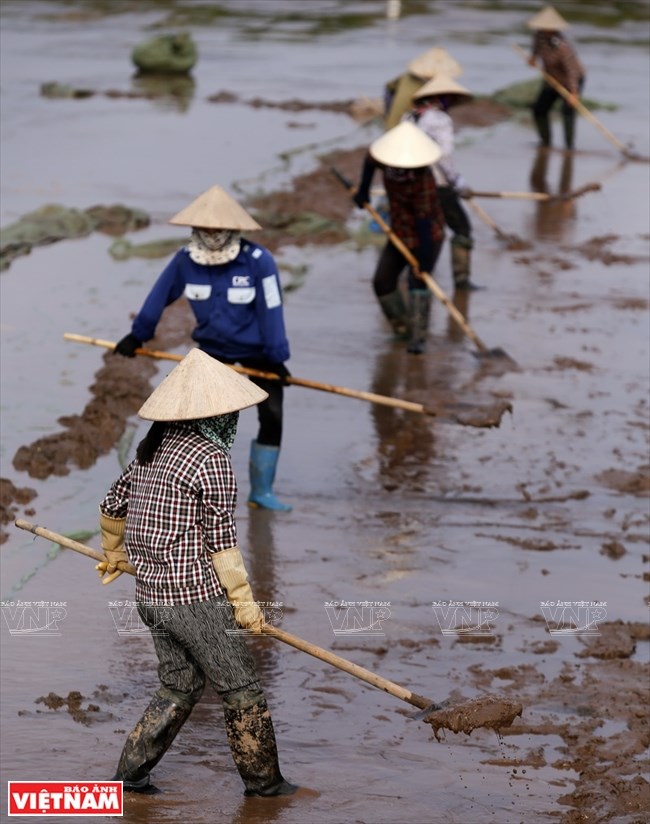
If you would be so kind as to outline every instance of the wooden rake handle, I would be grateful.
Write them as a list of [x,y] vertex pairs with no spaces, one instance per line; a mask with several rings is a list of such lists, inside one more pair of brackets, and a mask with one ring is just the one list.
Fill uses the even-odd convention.
[[471,190],[471,198],[466,199],[478,198],[505,199],[522,199],[540,201],[546,201],[552,198],[550,194],[538,192],[493,191],[479,191]]
[[14,522],[16,527],[30,532],[67,548],[71,549],[96,561],[101,562],[105,560],[103,553],[77,541],[43,527],[31,523],[22,519],[18,519]]
[[[336,394],[380,405],[401,409],[434,417],[438,415],[437,411],[427,408],[422,404],[368,392],[291,376],[285,379],[288,384]],[[94,345],[112,350],[116,347],[116,342],[70,333],[64,333],[64,339],[76,342]],[[157,359],[181,361],[184,356],[157,350],[137,348],[135,354]],[[239,373],[270,380],[282,380],[279,376],[275,374],[236,365],[231,365],[234,370]]]
[[[451,317],[482,353],[488,352],[488,348],[466,321],[462,314],[430,275],[420,270],[418,261],[410,250],[392,230],[370,203],[365,202],[364,207],[368,211],[396,248],[400,251],[411,267],[415,275],[425,283],[428,288],[445,307]],[[351,192],[355,192],[355,187],[336,169],[332,167],[331,170],[340,182]]]
[[413,270],[414,274],[424,282],[428,288],[445,307],[451,317],[481,352],[487,352],[488,348],[466,321],[462,314],[432,277],[427,273],[420,270],[418,261],[401,239],[396,235],[370,203],[365,203],[364,206],[378,224],[387,235],[393,244],[403,255]]
[[262,630],[263,634],[273,637],[285,643],[357,678],[395,697],[421,709],[431,708],[434,702],[430,699],[413,692],[406,688],[331,652],[315,645],[270,624],[265,624]]
[[[356,678],[420,709],[435,708],[434,702],[408,689],[327,650],[269,624],[265,624],[262,630],[263,634],[275,638],[292,647],[308,654],[351,675]],[[15,526],[82,554],[98,562],[105,560],[103,554],[94,549],[74,540],[45,528],[17,518]],[[124,571],[134,574],[129,568]]]
[[[548,84],[554,88],[567,102],[598,129],[604,137],[624,154],[630,154],[629,149],[606,128],[576,96],[572,95],[565,87],[549,74],[537,66],[534,66]],[[525,51],[517,45],[513,43],[513,49],[528,63],[528,57]]]
[[592,182],[572,191],[567,192],[563,194],[553,195],[547,193],[537,192],[525,192],[505,191],[501,192],[481,191],[471,191],[471,198],[492,198],[515,199],[522,199],[538,201],[564,201],[578,198],[590,191],[597,191],[602,188],[601,184],[597,182]]
[[470,207],[486,225],[493,229],[496,235],[501,239],[508,241],[509,237],[507,233],[503,231],[488,213],[477,203],[471,198],[466,201]]

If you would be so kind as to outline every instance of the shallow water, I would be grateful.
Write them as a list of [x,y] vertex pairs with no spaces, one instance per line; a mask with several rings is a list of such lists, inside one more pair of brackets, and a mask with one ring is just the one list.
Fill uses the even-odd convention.
[[[377,247],[281,247],[278,262],[310,266],[303,285],[285,301],[294,375],[423,402],[511,400],[514,410],[497,429],[477,430],[297,387],[287,390],[285,439],[276,487],[295,509],[283,517],[245,508],[248,440],[256,433],[255,413],[244,413],[233,457],[240,484],[239,531],[257,598],[284,604],[281,626],[435,700],[503,690],[523,698],[525,724],[539,724],[550,717],[578,725],[587,705],[609,721],[598,733],[612,739],[622,728],[606,696],[639,676],[612,663],[580,658],[582,640],[562,637],[553,651],[535,651],[551,637],[541,614],[542,601],[604,601],[608,621],[646,622],[648,535],[648,164],[628,163],[587,122],[581,122],[571,169],[561,151],[549,154],[546,178],[552,193],[570,171],[572,188],[601,180],[602,190],[561,206],[501,200],[479,202],[501,227],[533,244],[529,250],[511,251],[475,216],[475,279],[489,288],[469,297],[468,320],[487,345],[501,347],[517,361],[519,371],[490,371],[435,305],[428,354],[414,359],[390,341],[370,291]],[[2,227],[49,201],[79,208],[118,202],[150,211],[155,221],[132,242],[184,236],[165,219],[213,182],[244,195],[289,184],[291,178],[316,166],[319,154],[363,145],[379,133],[340,114],[208,103],[207,97],[223,89],[249,99],[328,101],[380,95],[382,85],[429,45],[445,45],[464,66],[463,84],[484,95],[530,75],[509,44],[528,42],[524,22],[537,5],[415,4],[417,13],[387,22],[383,2],[347,3],[310,0],[305,21],[268,22],[262,37],[256,18],[228,17],[212,28],[192,28],[199,50],[193,95],[181,105],[137,99],[48,100],[38,95],[39,84],[50,80],[100,90],[132,88],[130,50],[165,13],[125,2],[123,15],[78,17],[90,4],[6,1],[2,5]],[[578,781],[580,759],[554,730],[496,736],[486,730],[436,743],[427,724],[410,719],[411,707],[280,643],[262,638],[253,643],[276,725],[285,775],[322,793],[314,802],[245,800],[229,755],[217,698],[208,693],[154,774],[162,796],[128,800],[125,819],[132,822],[213,821],[336,824],[340,822],[545,822],[566,814],[571,805],[559,801]],[[156,685],[153,649],[147,636],[119,637],[109,601],[132,598],[133,583],[123,577],[105,591],[87,561],[65,550],[49,560],[47,542],[11,528],[1,549],[3,598],[66,603],[60,636],[17,637],[2,625],[2,754],[4,779],[98,780],[111,775],[125,737]],[[60,429],[59,416],[82,413],[103,351],[63,341],[66,330],[116,341],[162,266],[161,260],[115,261],[106,253],[114,238],[98,234],[35,249],[2,273],[2,476],[37,492],[29,519],[58,532],[96,531],[97,504],[120,468],[116,449],[86,469],[40,481],[13,469],[17,448]],[[625,19],[608,29],[584,21],[572,29],[588,71],[589,95],[621,106],[600,119],[621,139],[647,155],[648,49],[637,44],[639,24]],[[534,135],[526,121],[461,131],[456,162],[476,190],[528,190],[535,163]],[[487,638],[468,644],[441,632],[432,601],[498,602],[498,615]],[[325,602],[389,601],[390,614],[375,636],[335,636]],[[101,708],[88,726],[35,700],[52,692],[65,697],[74,689]],[[245,2],[251,15],[296,9],[294,2]],[[335,19],[340,12],[375,13],[375,20],[351,29]],[[575,677],[574,701],[555,687],[568,666]],[[446,248],[436,273],[443,290],[451,286]],[[648,641],[638,641],[633,658],[620,665],[647,662]],[[627,550],[618,561],[600,552],[612,540]],[[530,751],[540,749],[544,758],[522,768]],[[145,429],[133,418],[134,443]],[[330,19],[332,32],[322,33],[321,16]]]

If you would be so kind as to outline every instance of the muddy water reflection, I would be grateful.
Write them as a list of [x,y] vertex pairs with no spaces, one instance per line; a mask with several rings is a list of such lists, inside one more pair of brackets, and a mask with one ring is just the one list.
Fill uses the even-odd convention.
[[[531,191],[557,196],[565,195],[573,189],[574,152],[562,152],[559,158],[548,149],[538,148],[535,154],[535,158],[530,175]],[[578,211],[577,199],[541,201],[536,204],[533,228],[535,236],[540,240],[571,241]],[[553,165],[554,174],[559,161],[559,174],[557,183],[549,183],[549,163]]]

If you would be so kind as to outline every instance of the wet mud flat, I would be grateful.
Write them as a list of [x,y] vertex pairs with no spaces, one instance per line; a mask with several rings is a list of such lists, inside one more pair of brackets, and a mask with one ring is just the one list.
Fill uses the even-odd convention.
[[[641,760],[647,745],[647,637],[641,621],[600,627],[602,641],[586,645],[553,639],[532,601],[539,589],[530,576],[558,581],[564,553],[597,555],[602,573],[614,574],[621,594],[642,577],[647,558],[647,473],[637,437],[645,433],[642,407],[628,411],[632,448],[622,469],[613,462],[591,466],[586,452],[574,459],[566,439],[577,427],[588,432],[595,415],[580,404],[565,378],[600,372],[598,357],[564,340],[533,372],[543,381],[538,407],[560,415],[567,432],[543,429],[544,453],[531,455],[535,471],[521,471],[514,455],[540,436],[538,416],[521,417],[519,395],[530,390],[525,368],[498,377],[484,371],[435,308],[430,348],[422,362],[414,363],[370,317],[364,332],[385,348],[374,362],[362,363],[373,391],[442,403],[475,401],[476,407],[507,396],[514,406],[498,430],[480,432],[389,409],[372,408],[351,418],[347,400],[331,400],[321,409],[292,387],[287,413],[297,443],[310,446],[314,419],[329,431],[307,465],[285,446],[282,489],[303,499],[298,515],[284,520],[241,508],[240,519],[257,597],[294,601],[282,623],[289,630],[300,615],[300,632],[317,641],[323,634],[322,603],[341,593],[340,579],[354,580],[365,598],[380,594],[401,606],[397,627],[378,639],[321,638],[323,644],[381,673],[430,694],[455,704],[492,692],[524,707],[508,728],[455,733],[452,717],[437,731],[411,719],[386,696],[375,697],[363,686],[259,640],[253,643],[270,699],[286,775],[321,792],[319,799],[273,802],[273,815],[290,822],[340,822],[351,816],[374,822],[394,821],[407,804],[412,821],[431,821],[432,804],[446,809],[441,821],[478,822],[486,813],[497,822],[558,820],[563,822],[644,821],[648,785]],[[17,732],[30,742],[33,721],[49,711],[51,729],[66,743],[63,763],[76,770],[81,744],[73,728],[90,727],[106,742],[106,750],[90,759],[96,771],[107,771],[155,683],[155,664],[146,639],[121,639],[113,657],[110,701],[97,690],[106,659],[88,651],[89,675],[59,684],[41,676],[33,700],[20,699]],[[240,788],[226,748],[218,700],[209,694],[155,773],[162,795],[126,802],[129,821],[203,819],[217,808],[245,824],[268,819],[269,808],[238,800]],[[508,608],[506,624],[485,637],[443,637],[431,621],[423,622],[419,610],[440,592],[438,579],[458,596],[478,567],[488,581],[496,568],[519,571],[522,602]],[[106,353],[91,389],[92,401],[114,412],[115,429],[101,425],[107,440],[88,439],[111,455],[136,404],[147,395],[156,371],[149,360],[124,361]],[[72,425],[66,437],[55,434],[33,444],[36,473],[44,465],[49,478],[76,477],[83,440]],[[169,312],[152,347],[189,346],[187,306]],[[328,273],[330,280],[307,281],[299,310],[318,328],[323,296],[345,276]],[[596,310],[598,302],[551,296],[548,323]],[[323,244],[337,272],[354,264],[356,254]],[[495,479],[489,467],[499,450],[515,471]],[[325,365],[318,353],[301,361],[303,374],[318,374]],[[643,299],[615,297],[623,313],[644,311]],[[368,283],[360,283],[354,293],[355,308],[362,312]],[[329,268],[314,244],[308,249],[313,266]],[[507,605],[512,593],[492,581],[491,590]],[[341,372],[345,384],[359,384],[359,368]],[[635,612],[643,611],[641,589],[634,584]],[[344,463],[337,442],[342,431],[349,450]],[[85,561],[71,557],[66,562],[69,575]],[[335,334],[346,335],[345,318],[333,323]],[[222,801],[206,789],[222,781]],[[50,438],[64,447],[48,459]],[[350,492],[349,506],[340,502],[340,484]],[[65,424],[85,422],[85,410]],[[518,351],[514,341],[501,338],[509,350]],[[115,390],[125,405],[111,402]],[[371,267],[373,248],[364,253]]]
[[[133,363],[107,353],[90,389],[92,399],[81,413],[62,416],[58,421],[65,429],[21,446],[13,457],[13,468],[40,480],[68,474],[71,467],[86,469],[118,445],[126,432],[128,418],[135,414],[153,388],[151,381],[159,372],[154,361],[140,357]],[[320,158],[314,171],[293,179],[290,190],[254,196],[247,205],[264,227],[258,238],[274,255],[284,247],[326,247],[350,240],[348,222],[352,209],[351,198],[331,171],[333,167],[351,180],[356,181],[367,149],[365,145],[352,150],[329,153]],[[452,420],[459,424],[477,428],[499,426],[504,413],[513,410],[510,401],[471,402],[467,393],[462,401],[447,393],[438,402],[443,414],[448,410]],[[186,301],[182,300],[167,309],[154,339],[147,343],[147,348],[161,351],[172,350],[180,346],[191,347],[192,314]],[[488,100],[460,106],[459,126],[487,127],[504,118],[508,110]],[[11,524],[17,510],[16,504],[25,503],[26,490],[17,489],[8,479],[3,479],[3,491],[0,524]],[[137,210],[138,226],[127,210],[114,208],[120,219],[119,223],[114,218],[112,234],[122,236],[128,229],[139,229],[148,224],[148,217]],[[486,359],[485,370],[498,371],[502,366]],[[105,231],[109,221],[104,215],[100,229]],[[0,529],[0,541],[6,540],[7,531]],[[343,105],[340,112],[348,114],[348,107]],[[102,215],[111,214],[110,210],[102,209]],[[317,223],[310,222],[310,217],[317,217]],[[361,243],[374,242],[366,237]],[[312,211],[318,203],[318,214]],[[31,507],[25,514],[34,514]],[[305,231],[305,225],[313,231]]]

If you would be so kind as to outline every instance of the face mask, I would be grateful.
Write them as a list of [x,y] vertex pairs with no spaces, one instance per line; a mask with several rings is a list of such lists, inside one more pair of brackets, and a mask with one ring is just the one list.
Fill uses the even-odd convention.
[[195,236],[198,242],[210,251],[221,251],[231,244],[239,238],[240,233],[234,230],[210,230],[197,228],[193,230],[193,236]]
[[235,439],[238,423],[239,411],[226,414],[198,420],[194,422],[194,426],[195,430],[204,437],[221,447],[225,452],[230,452]]
[[235,259],[239,253],[241,242],[241,233],[236,230],[212,230],[193,228],[190,242],[187,248],[192,260],[202,265],[222,265]]

